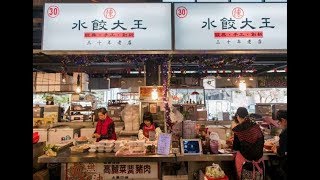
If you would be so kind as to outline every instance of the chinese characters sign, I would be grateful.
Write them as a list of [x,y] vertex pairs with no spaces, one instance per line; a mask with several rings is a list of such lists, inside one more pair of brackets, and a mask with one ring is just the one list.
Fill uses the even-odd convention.
[[76,178],[83,179],[102,180],[111,179],[128,179],[139,178],[141,179],[146,178],[150,179],[154,178],[158,178],[158,166],[157,162],[115,162],[111,163],[67,163],[66,172],[66,179],[78,179]]
[[168,155],[169,155],[170,151],[171,141],[172,135],[167,133],[163,133],[159,134],[158,144],[157,153],[157,154]]
[[186,2],[195,2],[195,0],[162,0],[162,2],[181,2],[179,3]]
[[167,3],[154,3],[150,4],[142,3],[133,3],[113,4],[101,3],[97,4],[93,3],[81,3],[77,4],[73,3],[45,3],[42,50],[172,50],[171,35],[171,4]]
[[253,4],[245,3],[214,3],[210,4],[192,3],[174,3],[175,29],[175,50],[237,50],[260,49],[287,49],[287,3],[257,3]]

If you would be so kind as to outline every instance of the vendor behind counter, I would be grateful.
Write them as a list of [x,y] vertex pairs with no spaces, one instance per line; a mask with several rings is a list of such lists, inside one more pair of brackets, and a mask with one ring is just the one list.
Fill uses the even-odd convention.
[[103,139],[109,139],[117,140],[116,134],[115,131],[115,125],[112,119],[108,116],[106,108],[99,108],[97,112],[98,112],[98,119],[99,119],[94,133],[92,136],[93,138],[97,138],[96,141],[97,142]]
[[160,133],[162,132],[160,128],[157,123],[153,122],[152,114],[149,112],[145,112],[143,116],[143,123],[140,124],[139,133],[138,131],[138,136],[139,140],[145,139],[146,140],[151,140],[149,141],[157,140]]

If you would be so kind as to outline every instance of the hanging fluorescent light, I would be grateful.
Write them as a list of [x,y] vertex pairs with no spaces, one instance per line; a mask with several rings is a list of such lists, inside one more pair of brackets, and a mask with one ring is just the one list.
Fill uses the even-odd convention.
[[153,100],[157,100],[158,99],[158,95],[157,88],[156,86],[155,89],[154,87],[151,93],[151,99]]
[[239,90],[244,91],[246,90],[246,84],[245,80],[240,80],[239,85]]
[[66,73],[64,71],[62,74],[62,82],[65,83],[66,83]]
[[76,91],[74,92],[79,93],[81,92],[81,83],[80,78],[81,80],[80,74],[78,74],[77,79],[77,84]]
[[81,88],[78,86],[77,85],[75,93],[76,92],[77,93],[81,93]]

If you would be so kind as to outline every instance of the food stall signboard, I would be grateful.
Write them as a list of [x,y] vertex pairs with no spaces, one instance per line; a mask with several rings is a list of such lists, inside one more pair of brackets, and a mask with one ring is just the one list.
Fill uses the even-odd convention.
[[110,179],[127,179],[146,178],[150,179],[154,178],[158,178],[158,166],[157,162],[112,162],[108,163],[67,163],[66,172],[66,179],[87,179],[98,180],[105,179],[103,180]]
[[175,50],[276,50],[283,50],[287,49],[287,3],[174,3]]
[[172,50],[171,25],[171,4],[169,3],[110,3],[46,3],[44,7],[44,22],[43,29],[42,50],[84,50],[88,51],[93,50]]
[[170,2],[174,3],[181,2],[179,3],[186,2],[195,2],[195,0],[162,0],[162,2]]

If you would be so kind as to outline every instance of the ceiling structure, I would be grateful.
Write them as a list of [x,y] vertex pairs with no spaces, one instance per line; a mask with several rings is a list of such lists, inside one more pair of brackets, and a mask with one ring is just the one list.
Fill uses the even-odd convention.
[[267,74],[271,71],[275,72],[279,75],[286,73],[287,59],[286,54],[278,54],[274,55],[270,54],[191,54],[176,54],[172,55],[164,54],[123,54],[101,55],[49,55],[41,53],[33,54],[33,67],[34,71],[47,72],[63,72],[67,73],[80,72],[85,72],[93,77],[101,77],[116,75],[130,77],[130,76],[134,77],[143,75],[144,69],[144,65],[149,61],[153,61],[155,66],[157,65],[161,65],[163,61],[171,59],[171,67],[174,72],[188,76],[188,74],[197,74],[200,76],[211,74],[219,74],[222,76],[232,74],[242,73],[244,74],[249,73],[255,76],[263,76]]
[[42,28],[43,22],[43,7],[39,5],[33,7],[33,71],[44,72],[64,72],[70,74],[74,72],[86,72],[92,77],[103,77],[115,75],[130,77],[143,76],[145,62],[153,60],[156,64],[160,64],[165,60],[171,59],[171,63],[172,71],[176,72],[177,76],[182,75],[188,76],[189,75],[195,76],[196,75],[201,76],[219,73],[222,76],[238,75],[237,73],[247,74],[249,73],[254,76],[265,76],[272,71],[275,76],[286,76],[287,56],[287,50],[275,51],[271,50],[267,51],[123,51],[103,52],[99,51],[95,52],[71,52],[55,51],[49,52],[41,51]]

